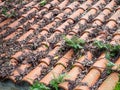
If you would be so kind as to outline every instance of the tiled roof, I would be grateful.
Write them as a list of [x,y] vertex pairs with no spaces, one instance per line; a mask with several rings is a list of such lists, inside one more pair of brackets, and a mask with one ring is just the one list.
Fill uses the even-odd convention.
[[[25,4],[18,8],[19,16],[16,18],[7,18],[3,15],[0,15],[0,55],[0,77],[6,79],[10,79],[15,82],[25,81],[31,84],[36,80],[38,80],[48,86],[53,77],[53,72],[56,77],[65,72],[68,74],[68,77],[65,77],[65,82],[59,84],[59,87],[68,90],[91,90],[89,89],[95,90],[96,86],[100,90],[112,90],[115,86],[119,79],[118,72],[111,73],[110,75],[105,76],[106,65],[108,61],[105,57],[105,53],[100,53],[98,57],[94,55],[91,51],[87,51],[78,58],[73,50],[65,46],[64,40],[62,38],[62,34],[66,35],[67,38],[71,39],[75,34],[85,41],[97,40],[104,41],[108,40],[111,44],[115,44],[116,42],[120,43],[120,31],[119,26],[120,6],[117,5],[115,0],[85,0],[81,1],[77,0],[53,0],[48,2],[44,7],[40,7],[38,2],[34,0],[28,0]],[[93,63],[90,63],[90,66],[85,65],[81,64],[86,60]],[[115,63],[120,64],[120,57],[118,56]],[[4,6],[4,2],[0,1],[0,6]],[[15,6],[17,7],[20,5],[16,4]],[[111,37],[110,40],[107,38]]]

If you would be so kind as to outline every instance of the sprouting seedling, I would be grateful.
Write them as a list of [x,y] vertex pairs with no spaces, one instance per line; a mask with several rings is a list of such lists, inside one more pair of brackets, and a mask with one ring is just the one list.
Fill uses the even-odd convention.
[[7,13],[8,11],[6,7],[3,7],[2,10],[2,14],[7,18],[13,17],[17,15],[16,14],[15,11],[11,11],[11,13],[9,14]]
[[2,14],[6,16],[7,16],[7,9],[8,8],[4,7],[2,9]]
[[65,37],[62,38],[65,40],[66,45],[72,48],[76,51],[83,48],[83,46],[85,43],[85,41],[75,36],[74,36],[70,39],[69,39]]
[[42,83],[39,83],[37,80],[30,88],[30,90],[50,90],[50,88],[46,86]]
[[43,0],[40,2],[40,6],[44,6],[47,2],[47,0]]
[[108,43],[103,43],[100,41],[95,41],[94,44],[98,49],[106,51],[105,52],[105,57],[108,61],[107,66],[108,72],[107,70],[108,74],[112,71],[112,67],[116,65],[114,63],[109,60],[113,57],[115,57],[119,52],[120,54],[120,45],[112,45]]
[[115,86],[114,90],[120,90],[120,82],[117,82],[116,86]]
[[95,41],[94,44],[98,49],[103,50],[104,50],[106,54],[105,57],[106,59],[110,60],[111,57],[115,57],[116,55],[116,54],[120,53],[120,45],[119,44],[115,45],[112,45],[108,43],[104,43],[100,41]]
[[110,61],[108,61],[107,66],[107,74],[110,74],[112,71],[112,67],[116,65],[116,64]]
[[119,75],[119,80],[115,86],[114,90],[120,90],[120,73]]
[[64,83],[64,77],[66,77],[66,74],[61,74],[57,77],[56,78],[54,74],[53,73],[54,79],[52,79],[50,83],[51,87],[55,88],[55,90],[58,90],[58,84],[62,83],[63,81]]

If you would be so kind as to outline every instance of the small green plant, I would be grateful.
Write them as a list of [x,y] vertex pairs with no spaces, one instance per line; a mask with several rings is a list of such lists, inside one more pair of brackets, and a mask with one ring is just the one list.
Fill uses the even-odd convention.
[[30,90],[50,90],[50,88],[46,86],[42,83],[39,83],[37,80],[30,88]]
[[6,7],[3,7],[2,9],[2,13],[6,18],[10,18],[16,16],[16,15],[15,11],[11,11],[10,14],[7,13],[8,11]]
[[115,86],[114,90],[120,90],[120,82],[117,82],[116,86]]
[[105,57],[106,59],[110,60],[112,58],[110,57],[115,57],[119,52],[120,54],[120,45],[112,45],[108,43],[104,43],[100,41],[95,41],[94,44],[98,49],[103,50],[104,50],[106,54]]
[[119,80],[116,85],[114,89],[115,90],[120,90],[120,74],[119,76]]
[[115,64],[109,60],[113,57],[115,57],[119,52],[120,54],[120,45],[112,45],[108,43],[104,43],[100,41],[95,41],[94,44],[99,50],[104,50],[105,52],[105,58],[108,60],[107,67],[108,70],[107,71],[108,74],[111,73],[113,65],[114,67],[115,65]]
[[115,66],[115,63],[114,63],[110,61],[108,61],[107,65],[106,69],[107,67],[107,74],[110,74],[112,71],[112,67]]
[[85,41],[75,36],[74,36],[70,39],[69,39],[65,37],[62,38],[65,40],[66,45],[72,48],[76,51],[83,48],[83,46],[85,43]]
[[48,0],[43,0],[40,2],[40,6],[42,6],[46,5],[47,1]]
[[50,86],[56,90],[58,90],[58,84],[62,83],[63,81],[64,83],[64,78],[66,75],[67,74],[62,74],[57,77],[54,76],[54,79],[52,81],[51,79]]

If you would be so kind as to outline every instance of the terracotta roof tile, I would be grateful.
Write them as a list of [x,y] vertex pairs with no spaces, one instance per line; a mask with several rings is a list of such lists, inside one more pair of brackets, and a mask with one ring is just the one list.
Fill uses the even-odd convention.
[[[94,40],[102,41],[105,42],[109,42],[111,45],[120,44],[120,34],[119,23],[120,6],[118,6],[115,0],[85,0],[81,1],[77,0],[48,0],[45,6],[40,6],[39,2],[35,0],[31,1],[31,0],[26,2],[23,6],[19,7],[19,4],[15,3],[15,7],[14,7],[9,10],[18,8],[18,12],[21,14],[16,18],[12,17],[8,18],[2,15],[0,17],[0,41],[2,44],[0,42],[0,59],[4,59],[9,62],[9,67],[13,67],[13,70],[8,70],[7,67],[1,67],[5,62],[0,63],[0,78],[10,79],[15,82],[23,81],[27,82],[32,85],[36,80],[49,86],[51,80],[63,73],[67,73],[68,77],[64,77],[65,81],[59,84],[59,87],[65,90],[91,90],[92,87],[92,90],[113,90],[115,86],[119,79],[119,72],[113,72],[109,75],[106,75],[103,81],[102,75],[106,72],[108,60],[105,57],[107,53],[100,51],[93,46],[91,46]],[[65,41],[63,38],[64,34],[68,39],[72,39],[73,36],[78,36],[78,38],[85,41],[85,48],[80,50],[76,53],[73,49],[67,46]],[[118,55],[116,58],[112,58],[117,65],[120,65],[120,60]],[[3,6],[5,3],[5,1],[0,1],[0,6]],[[116,71],[117,66],[113,66],[112,70]],[[99,85],[94,88],[94,85]],[[82,56],[80,58],[78,54]],[[102,79],[102,82],[98,81]],[[54,58],[57,57],[57,59]],[[6,70],[6,72],[3,71]],[[6,11],[9,12],[11,11]]]

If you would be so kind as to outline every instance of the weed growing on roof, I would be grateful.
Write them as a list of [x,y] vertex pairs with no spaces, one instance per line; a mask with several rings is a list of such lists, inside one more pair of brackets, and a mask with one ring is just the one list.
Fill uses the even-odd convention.
[[15,11],[11,11],[9,14],[8,11],[6,7],[3,7],[2,9],[2,13],[6,18],[10,18],[16,16],[16,15]]
[[81,39],[76,36],[74,36],[70,39],[68,39],[68,38],[64,36],[63,39],[64,39],[67,46],[74,49],[74,51],[78,51],[79,49],[83,49],[83,45],[85,44],[85,41]]
[[56,75],[52,75],[55,77],[54,78],[52,81],[51,79],[50,86],[56,90],[58,90],[58,84],[62,83],[63,81],[64,83],[64,77],[66,77],[66,74],[62,74],[57,77],[54,76]]
[[30,90],[50,90],[50,88],[46,86],[42,83],[39,83],[37,80],[30,88]]
[[106,51],[105,52],[105,57],[108,61],[107,65],[108,73],[112,72],[111,71],[111,69],[114,65],[115,67],[115,64],[109,60],[112,59],[110,58],[117,56],[118,53],[119,55],[120,51],[120,45],[119,44],[115,45],[112,45],[108,43],[104,43],[100,41],[95,41],[94,44],[98,49]]
[[48,0],[43,0],[40,2],[40,6],[42,6],[46,5],[47,1]]
[[119,80],[116,85],[114,89],[115,90],[120,90],[120,74],[119,76]]

